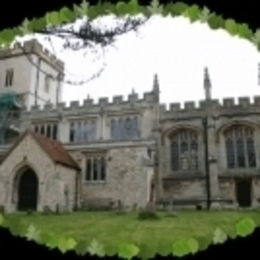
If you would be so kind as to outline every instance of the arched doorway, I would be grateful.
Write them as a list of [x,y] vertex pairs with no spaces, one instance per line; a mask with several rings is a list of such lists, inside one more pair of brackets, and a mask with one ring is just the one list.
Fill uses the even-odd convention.
[[17,210],[20,211],[32,210],[36,211],[37,210],[38,190],[38,179],[35,173],[31,168],[27,169],[21,174],[20,179],[18,185],[18,195]]
[[237,200],[239,207],[243,208],[247,208],[251,207],[251,197],[252,181],[247,179],[236,180],[236,194]]

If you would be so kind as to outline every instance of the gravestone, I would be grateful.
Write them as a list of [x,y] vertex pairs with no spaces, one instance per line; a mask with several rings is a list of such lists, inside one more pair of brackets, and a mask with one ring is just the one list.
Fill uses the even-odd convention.
[[174,200],[172,195],[169,202],[168,211],[166,215],[168,217],[176,217],[177,215],[175,211],[174,210],[174,205],[173,207]]

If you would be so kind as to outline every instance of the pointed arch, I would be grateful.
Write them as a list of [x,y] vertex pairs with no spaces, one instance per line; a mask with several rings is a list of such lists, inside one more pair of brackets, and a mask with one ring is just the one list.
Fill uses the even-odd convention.
[[247,127],[254,129],[252,130],[256,130],[260,129],[260,124],[258,124],[254,122],[247,120],[230,120],[229,122],[224,124],[217,128],[215,133],[216,137],[216,141],[219,142],[220,138],[223,134],[225,132],[230,128],[233,126],[238,125],[245,126],[249,126]]
[[164,130],[163,131],[162,135],[163,139],[171,139],[171,136],[175,134],[174,133],[182,130],[185,129],[187,130],[196,132],[199,136],[200,135],[203,133],[203,129],[200,127],[195,126],[188,124],[176,124],[176,125],[171,127]]
[[[27,161],[23,161],[14,168],[11,174],[12,185],[11,198],[10,198],[12,203],[16,204],[17,209],[20,210],[27,210],[23,207],[25,200],[29,199],[30,204],[28,204],[28,208],[29,210],[29,206],[32,210],[37,210],[39,187],[40,180],[37,168],[33,163]],[[30,190],[28,190],[28,186],[29,187],[33,188]],[[32,192],[31,194],[27,192]],[[23,198],[20,197],[22,196]]]
[[256,168],[256,162],[255,139],[255,132],[257,128],[247,124],[246,125],[240,124],[234,124],[230,125],[224,129],[223,127],[221,132],[225,140],[226,146],[226,154],[227,168]]
[[170,141],[171,165],[171,167],[173,171],[184,170],[198,170],[199,165],[198,162],[198,153],[199,145],[198,138],[199,134],[196,130],[189,128],[185,128],[181,127],[183,128],[178,128],[178,130],[175,129],[173,132],[169,132],[168,137]]

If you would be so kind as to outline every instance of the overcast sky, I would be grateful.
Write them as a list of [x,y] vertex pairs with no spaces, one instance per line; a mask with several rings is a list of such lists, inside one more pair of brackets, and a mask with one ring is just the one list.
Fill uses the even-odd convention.
[[[166,103],[190,101],[197,101],[203,99],[204,95],[203,88],[203,67],[208,67],[213,87],[212,92],[213,98],[248,96],[260,95],[260,86],[258,86],[257,65],[260,60],[258,50],[248,41],[231,36],[223,30],[214,31],[199,22],[192,24],[185,18],[157,17],[152,18],[140,31],[139,36],[132,32],[119,38],[115,44],[116,49],[112,47],[106,50],[105,56],[93,63],[93,55],[83,56],[82,52],[61,52],[60,44],[57,40],[53,40],[53,47],[38,37],[42,43],[64,61],[66,65],[67,79],[76,81],[83,79],[87,79],[101,68],[103,63],[107,63],[105,69],[101,76],[85,85],[78,86],[64,85],[63,101],[82,100],[88,95],[95,100],[101,97],[107,97],[111,100],[113,95],[121,95],[125,97],[134,89],[141,97],[143,93],[152,90],[153,74],[158,73],[161,92],[161,102]],[[112,18],[102,18],[102,22],[109,24]]]

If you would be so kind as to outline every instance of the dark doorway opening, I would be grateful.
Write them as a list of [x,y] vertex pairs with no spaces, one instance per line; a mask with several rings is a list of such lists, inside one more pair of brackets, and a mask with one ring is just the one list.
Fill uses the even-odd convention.
[[252,181],[247,179],[245,180],[237,180],[236,183],[236,194],[237,200],[239,207],[243,208],[247,208],[251,207],[251,197]]
[[38,186],[38,180],[36,175],[34,171],[30,169],[27,169],[26,171],[22,173],[19,183],[18,188],[18,201],[17,210],[20,211],[24,211],[31,210],[36,211],[37,209]]

